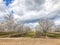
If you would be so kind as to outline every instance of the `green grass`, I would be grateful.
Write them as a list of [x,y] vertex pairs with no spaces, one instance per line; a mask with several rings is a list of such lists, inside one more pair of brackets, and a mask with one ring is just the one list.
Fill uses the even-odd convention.
[[[35,32],[30,32],[26,33],[14,32],[0,32],[0,38],[11,37],[27,37],[34,38],[35,34]],[[53,38],[60,38],[60,34],[51,33],[47,33],[47,36]],[[42,33],[42,36],[45,36],[45,33]]]
[[16,32],[0,32],[0,37],[4,38],[5,37],[34,37],[35,33],[35,32],[24,33]]
[[[47,33],[47,37],[54,38],[60,38],[60,34],[56,33]],[[41,33],[42,35],[41,36],[45,37],[46,35],[46,33]]]
[[11,37],[9,36],[20,34],[19,32],[0,32],[0,37]]
[[22,36],[25,37],[29,37],[34,38],[35,34],[35,32],[28,32],[30,33],[26,33]]
[[56,38],[60,38],[60,34],[58,34],[48,33],[47,36],[49,37]]

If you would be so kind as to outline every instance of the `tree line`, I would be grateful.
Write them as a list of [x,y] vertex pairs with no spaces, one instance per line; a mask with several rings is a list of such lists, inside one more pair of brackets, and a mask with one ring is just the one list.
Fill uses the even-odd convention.
[[[21,24],[14,22],[17,20],[15,19],[10,15],[6,16],[4,16],[5,21],[1,23],[0,24],[0,32],[14,32],[27,33],[32,31],[33,29],[30,27],[20,23]],[[38,36],[43,34],[40,33],[45,33],[45,36],[47,36],[47,33],[50,32],[59,32],[60,31],[60,27],[59,26],[55,26],[54,21],[50,19],[46,18],[45,19],[41,19],[38,21],[38,25],[36,25],[35,29],[35,33],[36,37],[40,37]]]

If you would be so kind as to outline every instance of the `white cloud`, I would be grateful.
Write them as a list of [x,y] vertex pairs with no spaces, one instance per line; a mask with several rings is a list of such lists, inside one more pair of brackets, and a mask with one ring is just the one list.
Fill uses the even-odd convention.
[[[53,17],[58,14],[56,13],[60,11],[60,0],[16,0],[11,4],[10,5],[10,10],[13,10],[14,12],[15,17],[14,15],[14,17],[19,19],[19,20],[23,22],[26,21],[38,19],[46,17],[51,18],[49,17]],[[35,27],[36,23],[31,23],[31,22],[27,24],[25,24],[33,27]],[[58,21],[54,22],[57,23],[57,22]]]
[[[16,0],[10,5],[10,9],[14,11],[15,14],[13,15],[17,15],[17,19],[18,17],[21,21],[30,20],[32,20],[44,17],[49,17],[53,15],[48,15],[55,11],[60,9],[60,5],[58,4],[60,4],[60,0]],[[40,1],[40,2],[39,3],[39,1]],[[38,2],[38,3],[37,4],[37,2]],[[41,2],[43,3],[40,3]],[[39,8],[38,9],[38,7],[39,7]],[[21,18],[19,18],[19,17],[20,17]]]
[[3,0],[0,0],[0,17],[2,17],[9,13],[8,9],[4,3]]
[[[0,17],[2,17],[8,14],[10,14],[10,11],[13,10],[14,11],[14,15],[13,13],[15,20],[17,18],[21,21],[23,22],[26,21],[38,19],[45,17],[49,17],[49,18],[54,16],[58,14],[56,13],[60,11],[60,0],[14,0],[14,2],[13,3],[9,5],[9,8],[7,7],[6,6],[3,1],[4,0],[0,0]],[[37,23],[33,23],[29,22],[31,23],[25,24],[27,25],[35,27]],[[59,24],[59,21],[54,22],[58,24]],[[58,16],[60,14],[59,12]]]
[[32,29],[36,29],[35,28],[38,24],[38,22],[34,22],[36,23],[25,23],[26,26],[30,26]]
[[[58,4],[60,4],[60,0],[57,0],[59,1],[56,0],[55,1],[51,0],[46,0],[46,1],[45,5],[44,3],[45,9],[46,10],[51,12],[54,11],[58,9],[60,9],[60,5]],[[56,1],[58,1],[56,3],[56,4],[53,3]]]
[[55,23],[55,25],[60,25],[60,20],[56,20]]

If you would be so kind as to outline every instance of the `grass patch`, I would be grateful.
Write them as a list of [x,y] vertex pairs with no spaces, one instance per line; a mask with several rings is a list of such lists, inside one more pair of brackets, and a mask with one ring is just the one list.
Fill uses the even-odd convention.
[[[14,32],[0,32],[0,38],[11,37],[27,37],[34,38],[35,36],[35,32],[30,32],[26,33]],[[51,33],[47,33],[47,36],[53,38],[60,38],[60,34]],[[44,34],[43,32],[41,36],[46,36],[45,32]]]
[[35,33],[36,32],[30,32],[26,33],[14,32],[0,32],[0,38],[11,37],[34,37]]
[[52,34],[54,33],[48,33],[47,36],[49,37],[56,38],[60,38],[60,34],[54,34],[56,33]]

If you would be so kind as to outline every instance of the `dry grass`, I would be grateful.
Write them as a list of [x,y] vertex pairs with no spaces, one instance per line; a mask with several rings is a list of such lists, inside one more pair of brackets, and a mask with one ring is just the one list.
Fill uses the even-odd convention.
[[60,45],[60,39],[43,39],[39,38],[41,39],[37,38],[0,38],[0,45]]

